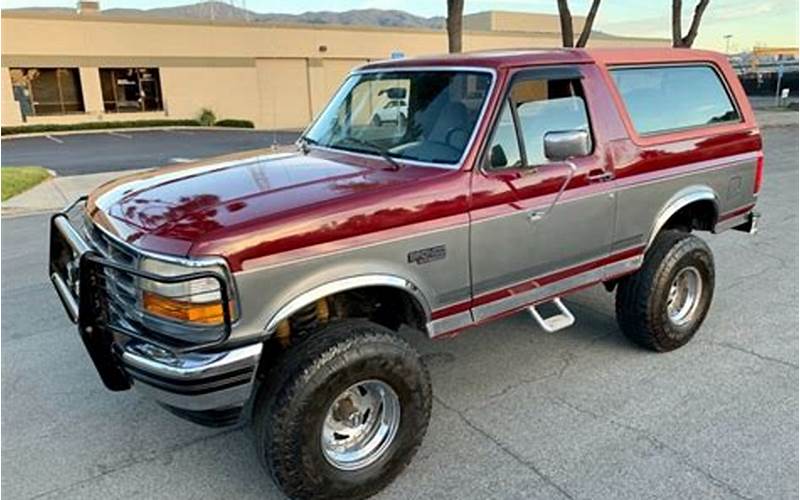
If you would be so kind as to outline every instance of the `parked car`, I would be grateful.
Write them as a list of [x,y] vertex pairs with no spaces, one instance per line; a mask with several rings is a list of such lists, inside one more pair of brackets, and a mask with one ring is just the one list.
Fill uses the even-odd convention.
[[383,125],[385,123],[392,123],[401,126],[405,124],[407,109],[407,103],[402,100],[389,100],[384,106],[377,110],[373,116],[373,124],[379,126]]
[[[663,353],[684,346],[699,330],[712,302],[716,272],[712,252],[696,232],[755,231],[763,165],[761,137],[745,94],[725,57],[711,52],[677,49],[606,50],[512,51],[378,62],[355,69],[319,117],[303,134],[296,154],[265,156],[251,153],[129,176],[105,185],[52,218],[49,274],[105,386],[116,391],[135,387],[181,417],[214,427],[251,420],[260,458],[275,481],[290,497],[367,497],[387,485],[410,461],[428,428],[432,397],[430,377],[415,348],[397,332],[404,325],[433,338],[449,337],[474,326],[527,309],[538,326],[550,332],[568,327],[576,320],[560,297],[598,283],[614,293],[620,331],[638,345]],[[378,82],[390,80],[408,89],[403,127],[376,127],[369,111]],[[541,304],[553,304],[556,314],[544,315]]]

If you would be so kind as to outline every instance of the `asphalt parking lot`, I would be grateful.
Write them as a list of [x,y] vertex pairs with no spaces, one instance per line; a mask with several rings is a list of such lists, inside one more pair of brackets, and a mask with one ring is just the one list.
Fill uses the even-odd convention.
[[2,166],[42,166],[53,170],[63,176],[155,167],[201,159],[235,152],[293,143],[299,137],[299,132],[268,132],[248,130],[228,130],[192,128],[177,129],[107,132],[80,134],[58,135],[3,139],[2,146]]
[[[766,173],[759,208],[763,215],[761,231],[754,236],[731,232],[707,238],[716,254],[717,286],[711,312],[698,336],[687,347],[669,354],[653,354],[626,343],[614,322],[612,297],[599,286],[568,298],[578,323],[567,331],[547,335],[524,313],[469,331],[454,339],[432,342],[413,337],[433,375],[435,401],[429,434],[411,467],[380,497],[385,498],[636,498],[798,498],[798,127],[765,128]],[[133,392],[113,393],[105,391],[46,278],[46,215],[3,218],[2,245],[2,488],[9,498],[280,498],[278,491],[260,468],[248,428],[208,429],[179,420]]]

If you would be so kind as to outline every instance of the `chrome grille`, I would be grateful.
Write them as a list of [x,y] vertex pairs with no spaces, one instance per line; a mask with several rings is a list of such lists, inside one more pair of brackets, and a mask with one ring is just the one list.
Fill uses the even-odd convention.
[[[105,283],[108,293],[109,305],[119,320],[127,321],[129,315],[137,310],[139,293],[135,277],[129,273],[106,267],[103,271],[106,278]],[[137,268],[139,257],[134,251],[111,238],[94,224],[86,214],[83,216],[81,229],[93,248],[104,257],[118,264]]]

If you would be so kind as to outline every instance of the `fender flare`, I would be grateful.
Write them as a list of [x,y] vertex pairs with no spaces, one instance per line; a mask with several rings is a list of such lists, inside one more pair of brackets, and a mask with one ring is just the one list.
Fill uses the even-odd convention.
[[409,293],[417,300],[422,307],[426,322],[431,321],[431,311],[430,304],[420,288],[408,279],[399,276],[387,274],[365,274],[367,275],[352,276],[328,282],[306,291],[292,298],[278,309],[269,319],[265,331],[268,336],[272,335],[280,322],[304,307],[326,296],[350,290],[373,286],[380,286],[396,288]]
[[648,236],[646,248],[649,248],[656,236],[670,218],[680,210],[692,203],[700,201],[710,201],[714,205],[715,213],[715,218],[714,225],[716,225],[716,218],[718,217],[720,204],[718,195],[714,189],[706,185],[694,185],[683,188],[669,199],[658,213]]

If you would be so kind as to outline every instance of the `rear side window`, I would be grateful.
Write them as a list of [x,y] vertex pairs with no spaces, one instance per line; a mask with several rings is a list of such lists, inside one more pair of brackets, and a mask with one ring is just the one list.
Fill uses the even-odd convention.
[[619,68],[610,71],[636,130],[640,135],[698,127],[719,123],[740,121],[740,117],[717,73],[711,66],[674,66]]

